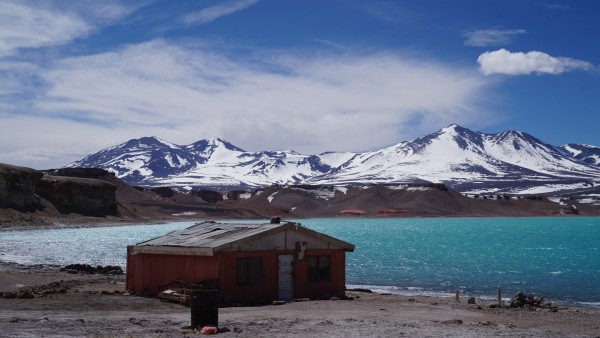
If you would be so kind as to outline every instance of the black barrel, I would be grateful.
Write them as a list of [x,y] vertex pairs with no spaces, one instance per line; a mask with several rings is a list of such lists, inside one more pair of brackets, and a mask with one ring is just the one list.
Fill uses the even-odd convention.
[[212,325],[218,328],[218,314],[219,294],[219,290],[194,290],[190,292],[191,318],[191,327],[194,328],[203,327],[208,325]]

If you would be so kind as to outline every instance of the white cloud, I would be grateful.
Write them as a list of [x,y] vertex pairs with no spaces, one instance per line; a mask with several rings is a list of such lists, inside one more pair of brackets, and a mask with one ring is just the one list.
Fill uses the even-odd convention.
[[209,7],[203,9],[199,11],[190,13],[186,15],[182,18],[183,22],[187,24],[205,24],[214,21],[223,16],[229,15],[241,10],[245,9],[257,3],[260,0],[238,0],[234,1],[230,1]]
[[592,64],[587,62],[565,57],[554,57],[542,52],[536,51],[526,52],[528,53],[518,52],[514,53],[504,49],[495,51],[482,53],[477,60],[481,72],[486,75],[494,74],[519,75],[524,75],[533,73],[542,74],[559,74],[567,71],[579,69],[586,70],[593,68]]
[[464,44],[468,46],[494,46],[505,45],[511,43],[516,36],[527,33],[525,29],[486,29],[484,30],[480,30],[470,31],[463,34],[466,39]]
[[[36,115],[4,117],[0,129],[0,151],[7,161],[23,164],[34,145],[43,145],[46,150],[37,166],[44,167],[66,164],[94,151],[136,137],[155,135],[178,144],[187,144],[203,138],[214,136],[222,137],[248,150],[294,149],[304,153],[317,153],[329,150],[367,150],[420,136],[452,122],[482,125],[475,122],[485,118],[478,105],[484,96],[486,83],[478,73],[471,70],[459,69],[432,61],[408,57],[394,53],[361,54],[334,54],[313,56],[282,52],[270,55],[244,52],[245,63],[229,57],[232,51],[220,52],[213,46],[190,47],[155,39],[148,43],[133,45],[108,53],[65,59],[40,75],[46,83],[46,90],[38,93],[31,109]],[[30,143],[32,148],[17,150],[22,143]],[[23,141],[23,130],[27,131],[27,141]]]
[[0,4],[0,57],[12,54],[19,48],[35,48],[39,47],[63,44],[73,39],[86,34],[93,30],[91,26],[76,15],[66,13],[49,9],[28,7],[24,2],[1,1]]

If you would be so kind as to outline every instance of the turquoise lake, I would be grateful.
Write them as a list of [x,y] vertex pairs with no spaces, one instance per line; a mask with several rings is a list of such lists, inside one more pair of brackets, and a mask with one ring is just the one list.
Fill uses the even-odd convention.
[[[305,226],[355,244],[355,252],[347,253],[347,287],[363,287],[382,292],[427,295],[453,295],[456,288],[466,296],[494,299],[498,287],[502,288],[504,297],[509,298],[519,291],[537,294],[556,302],[600,307],[600,218],[398,218],[394,219],[317,219],[299,220]],[[125,247],[191,225],[195,222],[179,222],[166,224],[73,229],[65,229],[0,232],[0,259],[27,264],[41,264],[64,265],[72,263],[86,263],[94,265],[125,265]]]

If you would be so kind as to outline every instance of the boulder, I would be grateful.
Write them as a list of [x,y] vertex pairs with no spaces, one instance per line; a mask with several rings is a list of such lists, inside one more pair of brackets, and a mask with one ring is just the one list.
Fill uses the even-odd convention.
[[33,207],[36,203],[35,189],[38,183],[42,178],[43,174],[36,170],[29,168],[21,167],[0,163],[0,206],[5,206],[16,209],[21,210]]

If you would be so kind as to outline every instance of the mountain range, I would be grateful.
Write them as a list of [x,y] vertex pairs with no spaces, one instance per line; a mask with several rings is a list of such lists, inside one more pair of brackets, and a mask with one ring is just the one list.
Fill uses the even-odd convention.
[[134,139],[87,156],[66,166],[107,169],[131,185],[156,187],[165,186],[185,189],[210,188],[219,190],[256,188],[272,185],[354,185],[393,184],[427,182],[442,183],[460,192],[476,194],[485,193],[533,194],[554,193],[593,193],[600,182],[600,147],[578,144],[555,146],[546,143],[525,132],[513,131],[491,134],[476,132],[453,124],[436,132],[414,140],[367,152],[328,152],[317,155],[303,155],[291,150],[248,152],[222,139],[216,138],[204,139],[188,145],[177,145],[152,136]]

